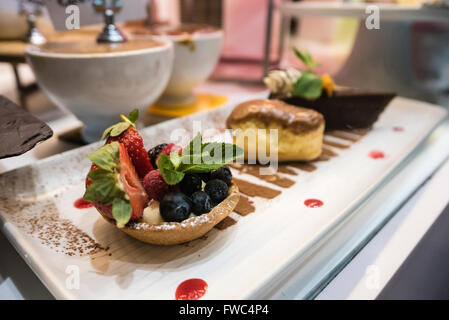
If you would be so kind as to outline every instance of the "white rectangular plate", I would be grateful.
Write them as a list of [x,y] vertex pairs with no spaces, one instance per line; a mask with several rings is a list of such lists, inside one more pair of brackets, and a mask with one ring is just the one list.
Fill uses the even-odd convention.
[[[246,216],[230,215],[237,223],[223,230],[213,229],[204,237],[184,245],[161,247],[145,244],[131,238],[103,220],[95,209],[76,209],[72,204],[84,193],[84,180],[90,165],[86,155],[99,146],[95,144],[58,155],[0,176],[0,215],[4,232],[17,249],[56,298],[109,299],[174,299],[177,286],[186,279],[201,278],[209,284],[204,299],[235,299],[264,297],[264,292],[272,285],[284,280],[290,268],[315,252],[317,241],[331,234],[388,176],[416,147],[446,115],[445,109],[428,104],[403,98],[395,98],[370,132],[354,143],[329,136],[325,139],[351,145],[348,149],[332,148],[339,155],[327,161],[315,162],[317,170],[310,172],[292,168],[298,175],[278,174],[296,182],[289,188],[282,188],[252,176],[234,171],[238,178],[283,191],[273,200],[252,197],[256,211]],[[224,128],[225,119],[235,105],[229,105],[220,109],[166,122],[142,131],[147,148],[168,140],[173,129],[183,128],[192,132],[192,120],[200,120],[203,128]],[[303,204],[308,197],[323,200],[324,205],[318,208],[308,208]],[[374,150],[383,151],[385,158],[373,159],[367,155]],[[399,126],[403,131],[393,130]]]

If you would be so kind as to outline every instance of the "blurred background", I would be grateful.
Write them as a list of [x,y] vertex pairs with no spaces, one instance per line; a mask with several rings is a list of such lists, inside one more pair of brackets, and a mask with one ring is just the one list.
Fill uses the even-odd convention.
[[[116,15],[116,21],[143,19],[150,23],[174,25],[182,23],[198,23],[210,25],[223,30],[224,34],[220,58],[209,81],[223,81],[248,85],[261,86],[263,77],[271,68],[302,67],[292,50],[293,46],[310,52],[316,61],[322,62],[317,73],[329,73],[341,85],[347,85],[372,90],[394,91],[400,95],[448,106],[449,102],[449,10],[447,1],[402,0],[358,1],[331,0],[326,2],[311,0],[302,1],[262,0],[123,0],[122,4],[123,10]],[[45,38],[50,38],[56,33],[61,31],[61,13],[54,8],[70,4],[91,5],[89,0],[64,1],[60,0],[1,0],[0,7],[0,93],[29,109],[33,113],[40,114],[54,107],[36,86],[34,77],[24,58],[24,48],[30,40],[30,29],[36,28]],[[372,30],[365,28],[366,6],[373,4],[380,7],[380,28]],[[82,21],[82,25],[102,22],[101,18],[91,10],[97,21]]]

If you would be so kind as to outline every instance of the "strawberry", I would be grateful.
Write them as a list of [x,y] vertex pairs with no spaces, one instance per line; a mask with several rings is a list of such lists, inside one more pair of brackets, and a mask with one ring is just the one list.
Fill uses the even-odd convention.
[[143,211],[148,201],[148,197],[142,185],[135,169],[133,165],[126,149],[123,144],[120,144],[119,158],[121,166],[120,169],[120,178],[124,188],[125,193],[129,196],[132,209],[132,214],[130,220],[136,220],[141,218],[143,214]]
[[124,145],[113,140],[112,142],[99,148],[99,150],[88,155],[93,163],[86,179],[86,191],[83,198],[88,201],[93,202],[94,206],[103,214],[112,219],[114,219],[120,224],[125,225],[128,221],[136,220],[142,217],[144,209],[148,201],[148,197],[142,185],[132,162]]
[[147,173],[153,169],[148,155],[144,147],[143,140],[134,125],[138,118],[138,110],[134,109],[128,116],[120,115],[123,121],[107,128],[103,134],[102,139],[108,137],[106,143],[110,143],[114,141],[117,141],[124,145],[140,178],[143,179]]

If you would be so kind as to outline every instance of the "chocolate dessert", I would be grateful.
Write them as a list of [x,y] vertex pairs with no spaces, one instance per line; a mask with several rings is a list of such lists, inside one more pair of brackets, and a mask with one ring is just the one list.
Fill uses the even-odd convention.
[[395,96],[395,94],[386,92],[384,93],[370,92],[353,88],[339,87],[333,90],[332,96],[328,97],[324,92],[319,98],[311,100],[299,97],[280,97],[272,93],[270,98],[277,98],[289,104],[315,110],[324,115],[327,130],[349,129],[356,128],[369,128],[376,122],[379,116],[390,102]]
[[278,99],[295,106],[316,110],[324,116],[327,130],[355,129],[362,128],[370,128],[378,118],[381,113],[395,96],[395,93],[383,92],[372,92],[365,90],[340,86],[336,85],[329,74],[318,75],[312,70],[321,63],[314,61],[310,53],[293,48],[295,53],[306,67],[305,71],[291,68],[270,71],[264,79],[264,82],[270,90],[270,99]]

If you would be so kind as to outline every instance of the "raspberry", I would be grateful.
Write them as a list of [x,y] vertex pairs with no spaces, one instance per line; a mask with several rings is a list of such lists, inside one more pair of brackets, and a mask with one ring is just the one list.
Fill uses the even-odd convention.
[[153,199],[157,201],[161,201],[167,192],[168,193],[170,190],[170,186],[165,183],[159,169],[148,172],[145,176],[143,180],[143,185],[145,190],[151,199]]
[[157,166],[157,162],[161,154],[165,154],[168,156],[173,152],[178,152],[180,156],[181,154],[182,156],[182,148],[179,146],[173,143],[170,143],[163,147],[159,154],[157,155],[155,163],[156,163]]

